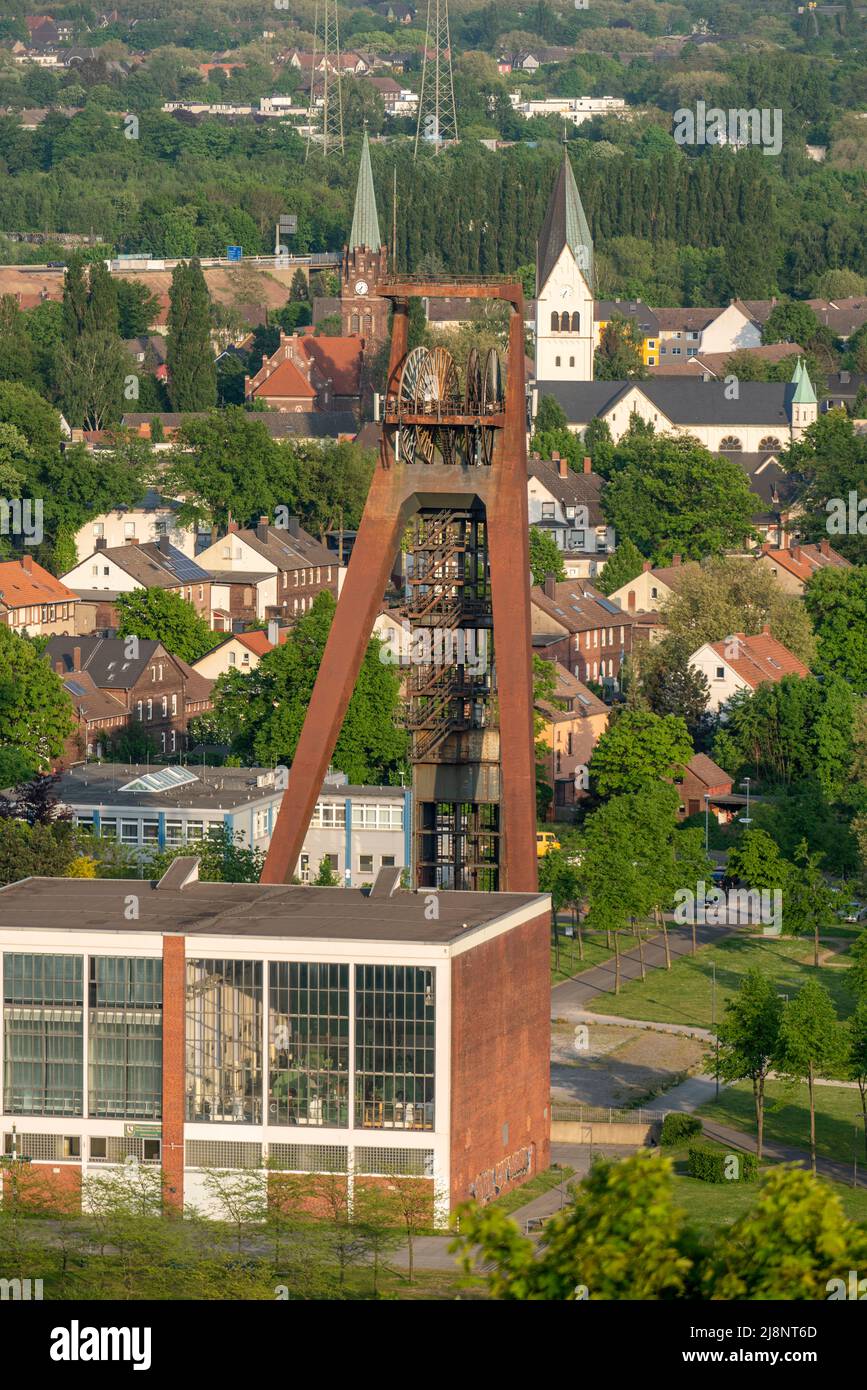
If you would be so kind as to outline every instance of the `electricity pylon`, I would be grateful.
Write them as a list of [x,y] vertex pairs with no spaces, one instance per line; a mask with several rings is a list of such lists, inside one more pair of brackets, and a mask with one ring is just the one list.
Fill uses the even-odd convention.
[[[344,153],[344,137],[339,30],[336,0],[317,0],[315,9],[312,66],[310,78],[310,111],[311,123],[315,112],[315,88],[317,61],[317,42],[320,37],[320,8],[322,21],[321,26],[323,85],[323,97],[321,142],[323,152],[326,156],[333,147]],[[309,155],[312,138],[312,131],[308,135],[305,159]]]
[[445,140],[457,141],[458,134],[451,59],[448,0],[428,0],[427,9],[426,32],[414,157],[417,157],[420,139],[433,143],[437,154]]

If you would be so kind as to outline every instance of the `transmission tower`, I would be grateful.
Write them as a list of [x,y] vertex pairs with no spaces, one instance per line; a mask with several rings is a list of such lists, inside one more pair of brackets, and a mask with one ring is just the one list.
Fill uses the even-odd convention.
[[[323,66],[323,97],[321,143],[325,155],[335,148],[344,153],[344,139],[339,30],[336,0],[317,0],[315,8],[313,49],[310,83],[310,110],[311,124],[316,111],[315,104],[315,90],[318,44],[320,40]],[[306,156],[309,156],[310,148],[313,137],[312,132],[308,134]]]
[[458,134],[451,59],[448,0],[427,0],[426,32],[414,157],[417,157],[419,142],[423,139],[434,144],[437,154],[445,140],[457,141]]

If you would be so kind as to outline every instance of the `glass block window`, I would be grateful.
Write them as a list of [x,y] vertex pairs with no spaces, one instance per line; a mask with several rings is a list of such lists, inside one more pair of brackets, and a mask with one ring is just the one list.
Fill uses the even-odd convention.
[[161,1117],[162,1095],[162,960],[118,957],[91,957],[89,964],[89,998],[88,1113],[93,1116],[135,1119],[157,1119]]
[[349,965],[299,962],[271,962],[269,980],[269,1124],[348,1126],[349,1020]]
[[81,1159],[81,1141],[79,1136],[68,1136],[49,1134],[17,1133],[6,1132],[4,1136],[3,1152],[6,1157],[15,1152],[19,1158],[29,1158],[35,1161],[60,1161]]
[[263,969],[261,961],[204,959],[187,961],[186,1048],[186,1116],[189,1121],[213,1121],[262,1124],[262,1083]]
[[92,1163],[104,1163],[123,1164],[129,1159],[134,1159],[140,1163],[157,1164],[161,1162],[161,1140],[157,1138],[150,1139],[121,1136],[93,1136],[89,1141],[89,1158]]
[[355,1035],[355,1123],[366,1128],[434,1129],[434,1093],[435,1021],[434,972],[430,969],[403,966],[359,965],[355,967],[356,1030]]
[[357,1146],[354,1152],[354,1166],[357,1175],[380,1175],[434,1177],[434,1153],[432,1149],[419,1149],[361,1146]]
[[284,1171],[306,1173],[346,1173],[348,1169],[348,1149],[343,1146],[291,1144],[277,1144],[271,1143],[268,1150],[270,1166]]
[[81,1115],[83,1111],[83,956],[5,953],[3,958],[4,1002],[4,1112],[9,1115]]
[[259,1143],[186,1140],[186,1166],[197,1168],[236,1169],[259,1169],[262,1165],[262,1147]]

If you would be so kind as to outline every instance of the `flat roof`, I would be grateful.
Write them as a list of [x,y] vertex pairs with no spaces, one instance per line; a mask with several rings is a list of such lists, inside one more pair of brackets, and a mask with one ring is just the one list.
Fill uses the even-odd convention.
[[[447,945],[518,910],[537,905],[539,915],[549,910],[548,896],[536,894],[443,891],[438,894],[439,919],[430,921],[426,915],[430,890],[396,890],[392,896],[371,896],[366,890],[295,885],[233,884],[195,881],[182,888],[158,887],[156,882],[137,880],[91,880],[33,877],[0,888],[0,930],[177,934],[253,938],[398,942]],[[139,898],[139,918],[133,922],[124,920],[124,902],[131,893]]]
[[[63,773],[57,787],[60,799],[66,806],[85,807],[140,807],[147,810],[209,809],[213,811],[232,810],[281,793],[272,781],[258,787],[257,777],[272,774],[272,768],[203,767],[191,761],[184,765],[197,779],[184,785],[160,791],[121,790],[130,781],[162,770],[163,764],[124,765],[91,763],[74,766]],[[326,784],[321,789],[320,798],[360,798],[401,800],[406,792],[402,787],[380,786],[372,787]]]

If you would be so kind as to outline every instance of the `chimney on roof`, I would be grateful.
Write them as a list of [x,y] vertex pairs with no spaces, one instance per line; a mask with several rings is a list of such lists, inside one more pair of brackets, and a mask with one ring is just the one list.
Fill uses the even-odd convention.
[[769,624],[766,622],[762,628],[762,635],[767,636],[771,636],[771,632]]
[[65,664],[63,660],[60,660],[54,663],[54,667],[55,671],[58,675],[63,676],[66,674],[65,668]]
[[774,544],[769,540],[767,540],[762,543],[761,548],[761,552],[764,554],[770,553],[774,548]]
[[682,558],[680,554],[675,554],[672,558],[672,565],[676,567],[681,565]]
[[255,528],[255,533],[258,539],[263,543],[267,543],[269,539],[269,522],[267,516],[260,516],[257,524]]
[[588,456],[583,457],[583,473],[587,475],[591,474],[593,466],[592,463],[592,459]]
[[158,546],[160,553],[166,556],[170,555],[170,541],[168,536],[164,534],[161,534],[158,539]]
[[20,562],[23,569],[27,574],[32,574],[33,568],[33,560],[31,554],[24,554],[21,558]]
[[125,543],[132,546],[138,546],[139,542],[138,538],[128,538]]
[[819,546],[820,552],[825,556],[829,556],[831,552],[830,541],[826,538],[820,539]]
[[78,645],[73,648],[73,671],[78,673],[81,669],[81,649]]
[[652,562],[649,560],[645,560],[642,565],[642,571],[645,573],[649,572],[652,568]]
[[278,620],[273,618],[268,621],[267,630],[267,637],[272,646],[275,647],[279,644],[279,624]]
[[238,532],[239,528],[237,521],[229,519],[227,526],[227,533],[231,534]]
[[566,478],[569,472],[569,468],[568,461],[557,456],[558,470],[558,474],[560,478]]
[[287,528],[289,535],[298,538],[301,534],[300,518],[296,515],[288,517]]
[[544,592],[547,597],[552,599],[556,599],[556,586],[557,582],[556,577],[553,573],[549,572],[545,575],[544,588]]

